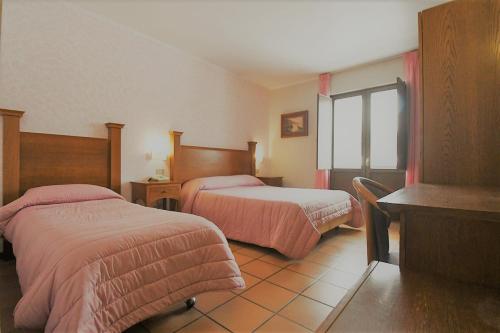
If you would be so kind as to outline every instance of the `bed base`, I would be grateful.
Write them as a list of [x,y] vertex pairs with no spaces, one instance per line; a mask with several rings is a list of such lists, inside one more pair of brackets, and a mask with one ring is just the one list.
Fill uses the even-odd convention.
[[324,234],[331,230],[336,228],[340,226],[342,224],[344,224],[352,220],[353,216],[353,212],[351,212],[347,214],[333,219],[326,222],[322,224],[318,227],[318,231],[322,234]]

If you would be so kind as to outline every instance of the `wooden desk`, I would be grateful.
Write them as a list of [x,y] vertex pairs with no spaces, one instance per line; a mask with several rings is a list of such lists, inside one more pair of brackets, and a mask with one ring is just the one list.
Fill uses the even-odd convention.
[[431,273],[435,273],[466,282],[478,283],[490,287],[500,288],[500,188],[491,188],[418,184],[397,191],[377,201],[381,207],[392,213],[400,214],[401,227],[400,232],[400,267]]
[[372,262],[358,284],[350,290],[335,309],[321,326],[317,332],[483,332],[500,331],[500,290],[483,287],[445,279],[441,277],[404,270],[400,271],[399,266],[378,262]]

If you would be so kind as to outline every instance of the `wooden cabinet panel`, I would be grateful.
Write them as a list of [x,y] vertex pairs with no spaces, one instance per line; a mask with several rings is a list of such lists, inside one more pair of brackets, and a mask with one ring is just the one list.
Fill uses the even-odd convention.
[[382,208],[394,215],[400,215],[400,264],[402,268],[440,275],[465,282],[470,282],[500,289],[500,188],[469,186],[457,186],[426,184],[417,184],[394,192],[376,201]]
[[433,273],[466,282],[470,282],[496,288],[500,288],[500,225],[499,221],[492,221],[472,216],[458,216],[454,214],[437,214],[433,212],[410,212],[404,214],[404,221],[400,222],[404,225],[406,235],[404,244],[405,260],[404,266],[413,270]]
[[422,70],[423,112],[423,182],[430,183],[472,185],[493,185],[500,186],[500,118],[500,0],[486,0],[478,1],[458,0],[423,11],[420,16],[420,49]]

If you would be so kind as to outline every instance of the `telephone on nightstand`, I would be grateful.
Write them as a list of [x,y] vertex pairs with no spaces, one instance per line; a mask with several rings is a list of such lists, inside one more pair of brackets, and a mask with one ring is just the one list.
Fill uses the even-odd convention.
[[151,177],[147,180],[150,182],[155,182],[168,181],[169,179],[169,177],[162,175],[156,175]]

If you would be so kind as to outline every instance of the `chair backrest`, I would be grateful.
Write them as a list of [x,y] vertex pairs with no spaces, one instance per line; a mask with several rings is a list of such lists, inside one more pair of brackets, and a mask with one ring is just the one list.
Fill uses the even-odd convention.
[[367,258],[369,263],[373,260],[386,261],[388,253],[388,238],[387,225],[379,225],[382,224],[379,220],[389,220],[389,215],[387,212],[380,208],[376,201],[381,198],[393,192],[393,190],[377,182],[367,178],[361,177],[357,177],[353,179],[353,186],[357,193],[362,209],[362,215],[366,226],[367,244]]

